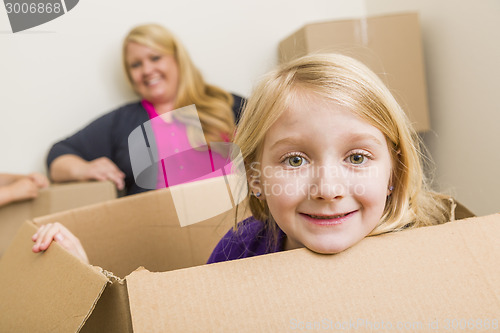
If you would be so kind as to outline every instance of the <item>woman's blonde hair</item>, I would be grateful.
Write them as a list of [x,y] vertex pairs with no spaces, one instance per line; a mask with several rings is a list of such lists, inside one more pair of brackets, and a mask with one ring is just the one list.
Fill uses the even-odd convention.
[[[450,213],[444,202],[444,196],[430,191],[423,170],[423,158],[420,141],[405,114],[390,92],[378,77],[362,63],[349,57],[336,54],[318,54],[303,57],[292,61],[269,73],[256,88],[249,99],[238,127],[235,142],[241,149],[249,182],[255,177],[254,162],[259,162],[266,133],[280,116],[294,101],[299,89],[303,92],[309,92],[347,108],[357,116],[381,131],[386,138],[392,159],[391,183],[395,187],[387,200],[385,209],[379,223],[369,235],[374,235],[410,227],[419,227],[442,223],[450,220]],[[270,228],[276,230],[266,202],[250,195],[250,208],[255,218],[264,221],[270,221]]]
[[132,80],[126,59],[127,45],[133,42],[149,47],[163,54],[173,55],[177,63],[179,70],[179,86],[174,109],[180,108],[188,105],[195,104],[198,111],[199,118],[202,125],[207,142],[212,142],[227,141],[231,139],[234,133],[234,116],[232,111],[233,99],[232,95],[224,90],[215,86],[206,84],[200,72],[192,62],[187,52],[180,42],[166,29],[162,26],[157,24],[146,24],[137,26],[130,31],[124,39],[122,56],[124,68],[128,79],[133,87]]

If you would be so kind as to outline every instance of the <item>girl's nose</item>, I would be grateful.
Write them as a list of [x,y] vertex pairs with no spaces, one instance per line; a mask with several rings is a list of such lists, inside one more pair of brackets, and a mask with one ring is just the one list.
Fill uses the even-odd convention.
[[341,170],[335,167],[323,167],[319,166],[314,171],[315,173],[312,178],[309,191],[312,199],[328,201],[342,198],[347,194],[346,175],[342,174]]

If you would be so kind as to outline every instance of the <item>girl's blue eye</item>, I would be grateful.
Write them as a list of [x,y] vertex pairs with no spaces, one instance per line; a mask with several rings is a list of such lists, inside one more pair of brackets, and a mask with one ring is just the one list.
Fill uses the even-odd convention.
[[293,167],[297,167],[301,166],[306,163],[306,161],[303,157],[299,156],[292,156],[285,159],[285,161],[289,166]]
[[135,62],[135,63],[130,64],[130,68],[137,68],[141,65],[140,64],[139,62]]
[[364,155],[360,154],[353,154],[348,157],[350,163],[357,165],[359,165],[364,163],[366,158]]
[[157,61],[161,59],[161,56],[154,56],[150,59],[153,61]]

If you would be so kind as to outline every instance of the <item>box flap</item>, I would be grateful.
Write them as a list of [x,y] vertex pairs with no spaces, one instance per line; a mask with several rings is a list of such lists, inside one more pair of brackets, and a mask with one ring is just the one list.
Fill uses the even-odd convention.
[[[16,234],[17,231],[23,222],[33,217],[31,213],[32,201],[26,201],[14,202],[0,208],[0,258]],[[40,196],[44,195],[41,192]]]
[[238,332],[278,332],[294,330],[342,329],[354,331],[435,331],[446,330],[447,324],[452,332],[455,325],[480,325],[498,318],[500,311],[500,214],[454,222],[442,225],[411,230],[364,239],[357,245],[337,255],[322,255],[301,249],[223,263],[202,266],[155,274],[141,269],[126,277],[134,332],[199,331]]
[[112,284],[108,284],[98,301],[90,317],[88,318],[80,332],[83,333],[89,332],[90,333],[100,332],[111,333],[124,333],[133,332],[129,306],[128,295],[125,281],[112,279],[114,280]]
[[56,244],[43,253],[36,254],[31,251],[32,244],[31,237],[37,229],[31,222],[26,222],[21,227],[11,245],[0,260],[0,332],[77,332],[90,314],[106,285],[108,280],[97,268],[84,264]]

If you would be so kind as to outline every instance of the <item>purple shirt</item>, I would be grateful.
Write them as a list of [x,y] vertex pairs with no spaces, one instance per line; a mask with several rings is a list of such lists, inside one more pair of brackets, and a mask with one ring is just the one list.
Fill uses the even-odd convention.
[[231,228],[223,238],[219,242],[215,248],[207,262],[207,264],[238,259],[283,251],[286,236],[281,229],[278,228],[278,232],[277,244],[273,244],[273,238],[271,233],[264,222],[257,220],[253,217],[250,217],[239,223],[236,232]]

